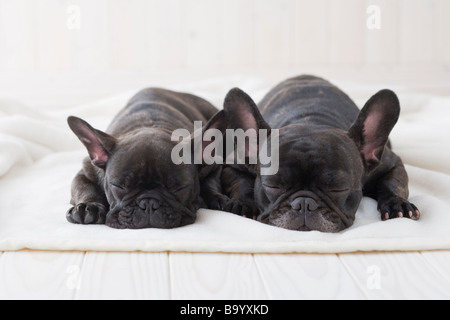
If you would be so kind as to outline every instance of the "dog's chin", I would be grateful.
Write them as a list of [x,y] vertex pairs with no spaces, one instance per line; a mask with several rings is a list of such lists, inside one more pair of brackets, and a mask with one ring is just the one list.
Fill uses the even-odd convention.
[[159,197],[158,199],[154,198],[141,198],[134,203],[123,206],[117,206],[110,211],[107,216],[106,223],[107,226],[118,229],[139,229],[150,228],[171,229],[185,226],[194,223],[196,218],[196,208],[190,209],[188,207],[178,203],[173,205]]
[[266,224],[290,230],[299,231],[318,231],[328,233],[336,233],[346,229],[345,223],[339,218],[338,214],[332,212],[324,209],[319,212],[315,212],[314,214],[302,215],[291,209],[285,208],[260,215],[258,220]]

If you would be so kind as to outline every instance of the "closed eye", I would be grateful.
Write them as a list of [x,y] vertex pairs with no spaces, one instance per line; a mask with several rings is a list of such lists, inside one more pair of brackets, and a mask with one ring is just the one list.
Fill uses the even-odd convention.
[[111,184],[112,187],[119,190],[123,191],[127,191],[125,190],[127,189],[119,185],[115,184]]
[[264,184],[265,189],[266,188],[273,189],[282,189],[280,187],[276,186],[272,186]]
[[274,186],[263,184],[264,189],[269,193],[274,194],[280,194],[284,192],[285,191],[284,189],[277,186]]
[[173,192],[176,193],[177,193],[183,190],[189,188],[187,187],[191,187],[191,185],[187,185],[173,189]]
[[350,189],[348,188],[345,188],[341,189],[336,189],[330,190],[330,192],[339,194],[342,193],[346,193],[350,191]]

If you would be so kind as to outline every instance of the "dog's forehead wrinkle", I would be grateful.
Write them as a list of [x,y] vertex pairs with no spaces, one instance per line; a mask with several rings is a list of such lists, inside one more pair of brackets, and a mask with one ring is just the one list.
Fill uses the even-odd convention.
[[119,144],[126,153],[126,151],[130,152],[135,150],[139,153],[143,155],[151,154],[160,155],[160,154],[165,155],[170,154],[171,148],[167,148],[167,146],[164,142],[168,142],[169,146],[171,144],[170,139],[165,135],[157,136],[145,134],[140,138],[127,137],[127,138],[119,142]]

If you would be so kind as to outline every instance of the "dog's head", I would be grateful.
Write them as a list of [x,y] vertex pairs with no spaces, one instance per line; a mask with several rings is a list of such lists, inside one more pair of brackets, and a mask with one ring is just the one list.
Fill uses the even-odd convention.
[[[260,170],[266,166],[260,160],[257,165],[247,165],[248,169],[256,174],[255,191],[255,198],[261,213],[258,219],[264,223],[288,229],[303,231],[316,230],[324,232],[338,232],[352,225],[363,194],[363,184],[368,172],[372,171],[380,162],[391,131],[398,119],[400,110],[398,99],[392,91],[382,90],[369,100],[360,113],[356,121],[348,131],[330,127],[301,124],[280,128],[278,145],[279,169],[277,173],[272,175],[262,175]],[[224,108],[229,124],[232,128],[251,129],[257,130],[264,129],[273,135],[275,131],[265,122],[253,100],[240,89],[232,89],[226,98]],[[272,139],[267,139],[267,148],[273,152]]]
[[[203,165],[198,165],[194,162],[177,164],[172,161],[172,152],[178,142],[172,140],[172,132],[158,128],[139,129],[120,136],[113,136],[94,128],[85,121],[75,117],[69,117],[68,122],[70,127],[87,149],[92,163],[95,167],[99,178],[98,185],[106,195],[110,208],[106,218],[106,224],[111,227],[136,229],[153,227],[158,228],[172,228],[179,227],[193,223],[196,218],[196,212],[202,203],[200,192],[200,170]],[[223,112],[219,112],[203,127],[203,131],[212,128],[225,130],[226,126]],[[187,158],[202,157],[203,153],[194,155],[203,151],[190,147],[185,149],[193,153]],[[206,148],[208,143],[203,143],[201,147]]]

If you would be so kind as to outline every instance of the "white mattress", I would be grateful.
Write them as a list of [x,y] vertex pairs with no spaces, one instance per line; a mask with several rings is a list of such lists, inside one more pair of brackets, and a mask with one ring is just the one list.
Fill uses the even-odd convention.
[[[80,168],[82,159],[87,153],[65,123],[68,115],[75,115],[83,118],[99,129],[104,129],[115,114],[139,88],[109,98],[67,109],[57,111],[53,108],[37,110],[12,100],[0,100],[0,251],[20,250],[25,248],[41,250],[122,251],[137,251],[160,252],[170,251],[207,252],[273,253],[308,252],[332,253],[381,250],[385,251],[450,249],[450,150],[449,146],[450,128],[446,120],[450,113],[450,99],[436,96],[412,94],[402,90],[398,91],[402,106],[401,117],[391,136],[395,151],[403,158],[410,177],[411,201],[418,206],[422,214],[421,220],[396,219],[384,222],[380,220],[375,201],[366,198],[362,201],[355,223],[352,227],[338,234],[328,234],[317,232],[295,232],[264,225],[254,221],[218,211],[200,210],[195,224],[174,230],[147,229],[143,230],[117,230],[102,226],[86,226],[69,224],[65,219],[65,213],[69,208],[71,180]],[[192,92],[210,100],[219,107],[226,93],[231,87],[239,85],[258,101],[274,84],[255,78],[240,78],[233,77],[200,81],[195,83],[167,86],[172,89]],[[362,86],[349,83],[341,83],[341,87],[361,106],[369,97],[384,86]]]

